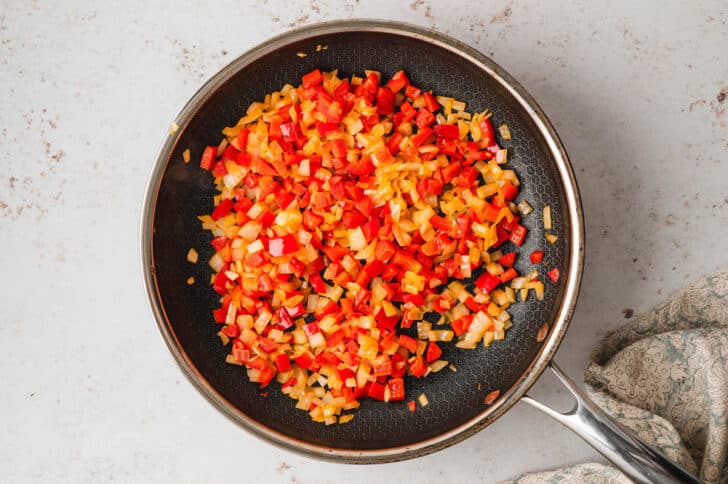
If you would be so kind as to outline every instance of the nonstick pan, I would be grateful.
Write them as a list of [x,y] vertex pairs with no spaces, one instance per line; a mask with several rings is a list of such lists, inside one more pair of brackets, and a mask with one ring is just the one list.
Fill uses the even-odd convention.
[[[178,115],[160,151],[151,174],[142,217],[142,265],[150,302],[164,340],[186,376],[213,405],[236,423],[260,437],[285,448],[317,458],[348,463],[379,463],[416,457],[448,447],[490,424],[521,399],[569,426],[635,480],[649,482],[685,482],[694,478],[609,419],[551,362],[570,321],[579,288],[583,264],[584,236],[581,202],[567,154],[548,119],[527,92],[498,65],[470,47],[435,32],[393,22],[373,21],[337,21],[310,26],[281,35],[240,56],[205,84]],[[443,357],[455,365],[457,372],[443,371],[422,379],[406,379],[408,395],[427,394],[430,405],[409,413],[405,402],[383,403],[365,400],[349,424],[326,426],[315,423],[273,384],[265,397],[240,368],[225,363],[226,350],[215,335],[218,329],[209,316],[218,299],[207,284],[211,272],[206,263],[191,265],[184,261],[190,246],[199,250],[201,262],[211,257],[210,234],[201,229],[197,216],[211,211],[214,191],[209,174],[192,163],[184,164],[182,154],[187,148],[197,160],[205,146],[220,141],[222,127],[234,125],[249,104],[314,69],[339,70],[341,75],[361,74],[366,69],[380,70],[385,77],[404,69],[416,85],[465,101],[470,111],[492,110],[497,124],[507,123],[514,137],[501,143],[508,148],[510,163],[522,181],[521,197],[539,209],[550,204],[558,238],[554,245],[544,244],[544,232],[539,215],[524,218],[530,234],[520,252],[527,254],[539,247],[545,251],[545,266],[561,268],[559,284],[548,286],[544,300],[531,299],[510,307],[514,324],[503,341],[467,352],[447,345]],[[550,367],[576,399],[574,410],[562,415],[525,394],[546,368]],[[536,336],[543,325],[548,324],[548,335],[540,341]],[[525,256],[515,264],[520,273],[528,268]],[[484,398],[496,390],[501,393],[489,406]],[[187,285],[187,277],[194,276],[197,284]]]

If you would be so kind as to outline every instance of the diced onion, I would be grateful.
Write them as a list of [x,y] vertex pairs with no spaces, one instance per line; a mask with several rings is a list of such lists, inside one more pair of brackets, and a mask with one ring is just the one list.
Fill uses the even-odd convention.
[[214,271],[219,272],[222,268],[224,264],[224,261],[222,257],[217,253],[210,258],[209,265]]
[[[439,341],[446,342],[452,341],[454,336],[454,332],[449,330],[430,330],[428,334],[426,339],[437,342]],[[419,333],[419,327],[418,330]]]
[[507,150],[505,149],[501,149],[496,152],[496,154],[495,159],[498,164],[505,164],[507,161]]
[[501,124],[498,129],[502,139],[506,140],[510,140],[511,138],[511,134],[509,128],[507,124]]
[[339,417],[338,422],[340,424],[344,424],[350,422],[352,419],[353,421],[354,415],[352,414],[346,414],[348,415],[343,415]]
[[437,360],[432,362],[429,366],[430,370],[434,373],[438,372],[450,364],[445,360]]
[[550,205],[546,205],[543,209],[543,225],[545,230],[551,230],[552,228],[551,206]]
[[527,201],[523,200],[517,204],[520,213],[524,216],[528,215],[529,214],[533,211],[533,209],[530,204]]
[[418,338],[421,340],[427,340],[431,332],[431,327],[432,327],[431,323],[422,321],[417,323],[417,328]]

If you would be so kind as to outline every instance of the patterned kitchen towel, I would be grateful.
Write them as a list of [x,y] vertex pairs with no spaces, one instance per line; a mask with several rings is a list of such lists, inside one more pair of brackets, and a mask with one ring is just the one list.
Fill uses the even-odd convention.
[[[592,353],[590,365],[585,374],[586,390],[596,403],[649,444],[658,448],[667,456],[708,483],[728,483],[728,271],[723,271],[702,279],[675,294],[672,298],[605,337]],[[521,484],[542,483],[630,483],[615,467],[594,463],[588,463],[549,471],[527,474],[509,482]]]

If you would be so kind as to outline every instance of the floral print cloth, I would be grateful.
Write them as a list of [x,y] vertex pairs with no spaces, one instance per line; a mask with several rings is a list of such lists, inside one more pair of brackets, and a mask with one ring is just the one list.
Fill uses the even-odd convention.
[[[675,294],[672,298],[605,337],[592,353],[590,365],[584,374],[587,391],[597,404],[648,443],[704,481],[710,483],[728,483],[728,271],[723,271],[702,279]],[[542,483],[630,483],[628,479],[614,467],[595,463],[588,463],[549,471],[527,474],[509,482],[521,484]]]

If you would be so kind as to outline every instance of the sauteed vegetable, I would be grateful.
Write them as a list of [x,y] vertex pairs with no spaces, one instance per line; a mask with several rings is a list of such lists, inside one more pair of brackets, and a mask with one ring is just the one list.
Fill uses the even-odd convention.
[[[252,104],[235,126],[225,128],[221,144],[205,148],[199,165],[213,174],[217,190],[212,213],[199,217],[204,229],[213,232],[212,287],[220,296],[220,307],[212,312],[223,343],[229,346],[228,363],[246,367],[249,379],[264,388],[273,381],[316,421],[328,424],[349,422],[363,397],[388,402],[407,399],[406,377],[420,378],[453,366],[442,357],[446,344],[468,350],[503,339],[511,324],[508,307],[519,299],[543,298],[544,288],[537,269],[520,275],[513,266],[528,232],[520,219],[533,209],[523,200],[518,203],[519,181],[515,171],[506,167],[508,151],[498,146],[490,112],[467,113],[465,103],[417,88],[401,70],[384,83],[379,72],[367,71],[363,77],[340,78],[336,72],[313,71],[303,76],[300,86],[287,85]],[[543,251],[530,254],[532,264],[541,263]]]

